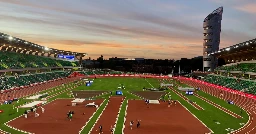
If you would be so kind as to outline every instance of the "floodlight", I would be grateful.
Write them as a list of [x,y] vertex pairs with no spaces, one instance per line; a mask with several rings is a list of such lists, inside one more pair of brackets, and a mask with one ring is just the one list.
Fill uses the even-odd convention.
[[50,49],[48,47],[44,47],[44,50],[48,51]]
[[13,40],[13,37],[11,36],[8,37],[9,40]]
[[227,51],[228,51],[231,49],[229,48],[224,49]]

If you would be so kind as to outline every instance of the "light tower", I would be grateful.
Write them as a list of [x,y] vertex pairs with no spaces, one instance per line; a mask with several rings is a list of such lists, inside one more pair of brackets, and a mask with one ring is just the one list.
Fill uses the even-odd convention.
[[220,38],[221,28],[221,24],[223,9],[223,7],[219,7],[207,16],[204,20],[203,25],[204,31],[203,36],[204,34],[203,51],[203,70],[206,71],[213,71],[217,65],[217,59],[209,54],[213,53],[211,52],[215,52],[219,50]]

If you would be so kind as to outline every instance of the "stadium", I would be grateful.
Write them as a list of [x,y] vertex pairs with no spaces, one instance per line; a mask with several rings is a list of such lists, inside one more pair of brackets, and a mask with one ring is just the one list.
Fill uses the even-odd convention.
[[[176,76],[170,74],[166,75],[160,74],[117,71],[109,69],[90,69],[86,68],[82,65],[83,59],[88,54],[50,48],[2,33],[0,33],[0,54],[1,60],[0,65],[1,81],[0,88],[0,133],[5,134],[54,134],[58,133],[65,134],[96,134],[100,133],[113,134],[215,134],[256,134],[255,93],[256,84],[254,80],[256,75],[255,48],[256,43],[255,39],[236,44],[219,50],[221,25],[223,6],[215,10],[206,17],[203,23],[204,34],[203,55],[203,70],[208,72],[194,72],[192,77],[187,77],[180,74]],[[143,68],[149,65],[143,65]]]

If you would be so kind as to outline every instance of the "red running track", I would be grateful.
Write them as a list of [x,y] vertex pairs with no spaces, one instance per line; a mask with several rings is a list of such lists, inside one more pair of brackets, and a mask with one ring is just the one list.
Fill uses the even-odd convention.
[[[255,134],[256,132],[256,120],[255,122],[256,116],[256,102],[255,100],[238,94],[234,94],[216,87],[210,86],[199,81],[199,80],[179,78],[180,81],[184,83],[197,88],[200,87],[201,91],[205,92],[214,96],[221,99],[226,100],[230,100],[234,101],[234,104],[246,110],[248,113],[250,117],[250,119],[247,124],[240,129],[235,131],[234,134]],[[223,96],[220,96],[220,92],[224,93],[223,94]]]
[[[23,116],[15,120],[10,122],[9,125],[10,125],[21,130],[27,131],[32,133],[41,134],[77,134],[89,119],[96,110],[96,108],[92,107],[85,107],[85,104],[92,102],[94,102],[98,105],[99,105],[104,101],[102,100],[93,100],[83,102],[83,103],[76,106],[66,106],[71,104],[72,99],[61,99],[52,102],[44,106],[45,110],[45,113],[41,113],[41,109],[40,108],[36,111],[41,115],[38,117],[34,117],[34,113],[29,113],[29,115],[27,119],[26,120]],[[75,112],[75,113],[71,122],[67,118],[67,112],[70,110]],[[82,114],[85,113],[85,115]]]
[[63,83],[68,83],[79,79],[79,77],[74,77],[72,78],[64,78],[66,79],[50,82],[43,84],[39,85],[35,85],[35,86],[22,89],[18,90],[14,90],[14,91],[1,94],[0,95],[0,103],[7,100],[9,95],[11,99],[14,98],[20,98],[30,95],[34,94],[40,91],[47,90],[47,89],[61,85]]
[[[201,134],[208,133],[211,131],[205,126],[188,111],[181,105],[177,102],[176,106],[173,105],[169,108],[167,102],[161,102],[161,104],[151,104],[149,108],[146,106],[144,101],[138,100],[129,100],[128,105],[127,116],[125,124],[126,125],[124,131],[125,134]],[[136,128],[137,120],[141,120],[141,124],[140,128]],[[133,129],[131,130],[129,124],[130,126],[130,121],[134,121]]]
[[110,97],[108,104],[102,114],[99,118],[99,119],[93,128],[91,134],[99,134],[99,130],[98,129],[100,125],[102,125],[102,129],[104,134],[111,134],[110,128],[112,127],[110,126],[114,126],[119,110],[119,109],[121,106],[122,102],[124,98],[123,96],[118,96],[120,97]]

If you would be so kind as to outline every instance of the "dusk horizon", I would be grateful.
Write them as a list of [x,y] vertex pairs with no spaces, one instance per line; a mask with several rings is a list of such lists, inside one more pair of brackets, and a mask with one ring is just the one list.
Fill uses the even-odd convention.
[[187,1],[183,0],[177,1],[171,1],[161,0],[157,1],[149,0],[140,0],[132,1],[126,0],[122,1],[98,0],[91,1],[87,0],[75,0],[71,1],[65,0],[57,0],[53,1],[47,0],[41,1],[25,0],[21,1],[17,0],[0,0],[2,12],[0,13],[1,19],[0,24],[2,27],[0,32],[32,42],[46,47],[89,54],[86,58],[96,59],[102,54],[105,60],[112,57],[127,58],[167,59],[191,58],[203,55],[203,21],[207,15],[219,7],[223,6],[223,13],[220,42],[220,48],[226,47],[255,38],[256,28],[256,18],[252,16],[256,13],[256,3],[251,0],[246,0],[242,1],[236,0],[205,0]]

